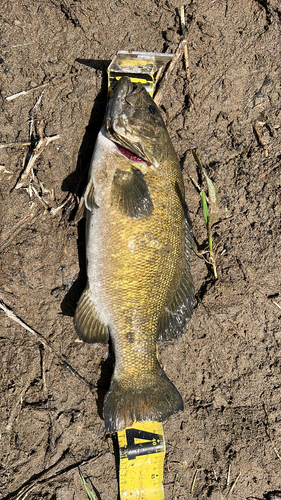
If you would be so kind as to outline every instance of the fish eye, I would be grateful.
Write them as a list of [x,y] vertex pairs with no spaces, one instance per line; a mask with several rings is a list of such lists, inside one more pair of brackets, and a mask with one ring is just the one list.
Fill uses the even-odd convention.
[[149,111],[153,116],[156,112],[156,108],[152,105],[150,106],[149,107]]

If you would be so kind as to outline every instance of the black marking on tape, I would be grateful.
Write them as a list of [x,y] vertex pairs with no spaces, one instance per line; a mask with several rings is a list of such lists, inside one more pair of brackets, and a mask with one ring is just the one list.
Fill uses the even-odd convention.
[[[148,455],[161,452],[164,452],[164,439],[163,435],[153,433],[133,428],[129,428],[131,429],[126,429],[126,434],[127,446],[120,448],[120,458],[127,458],[130,460],[134,460],[138,456]],[[140,439],[146,441],[143,443],[135,443],[135,439]]]

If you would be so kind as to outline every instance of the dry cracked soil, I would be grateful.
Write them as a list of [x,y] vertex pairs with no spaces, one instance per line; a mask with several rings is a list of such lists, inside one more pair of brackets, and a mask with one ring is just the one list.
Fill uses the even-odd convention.
[[[105,2],[93,0],[2,0],[0,18],[0,87],[1,125],[0,132],[1,258],[0,299],[33,330],[28,331],[1,310],[0,499],[86,500],[78,474],[78,467],[92,482],[100,500],[117,499],[118,489],[114,440],[104,429],[101,411],[102,400],[108,388],[112,368],[107,346],[78,343],[73,325],[73,311],[85,284],[84,222],[74,223],[77,199],[82,193],[95,140],[103,118],[107,94],[106,67],[119,49],[155,52],[175,52],[181,39],[179,12],[182,4],[176,0],[109,0]],[[280,164],[281,160],[280,63],[281,6],[278,0],[191,0],[185,4],[190,79],[181,60],[167,81],[162,103],[170,118],[171,137],[183,167],[187,201],[192,219],[194,234],[201,249],[207,241],[200,196],[191,179],[198,181],[198,171],[191,152],[195,150],[217,188],[220,202],[219,219],[212,229],[219,276],[215,281],[208,263],[194,255],[191,262],[196,291],[197,306],[182,338],[158,345],[161,363],[184,397],[185,409],[164,424],[167,449],[164,471],[165,499],[280,499],[281,477],[280,348],[281,344],[280,235]],[[60,135],[43,148],[20,188],[17,183],[41,134],[44,138]],[[28,91],[11,100],[6,98],[22,91]]]

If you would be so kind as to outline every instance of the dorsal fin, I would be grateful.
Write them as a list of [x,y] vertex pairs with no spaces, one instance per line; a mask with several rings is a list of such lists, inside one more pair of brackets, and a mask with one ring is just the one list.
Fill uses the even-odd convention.
[[180,337],[183,333],[187,318],[190,318],[192,314],[194,306],[194,290],[193,283],[188,262],[186,262],[186,265],[180,278],[173,298],[168,306],[163,311],[158,322],[157,334],[158,340],[167,340]]
[[185,255],[186,263],[184,269],[180,278],[173,297],[169,305],[163,311],[159,319],[157,332],[158,340],[167,340],[180,337],[183,333],[187,318],[190,318],[192,314],[194,306],[194,289],[193,282],[188,261],[189,256],[191,251],[195,245],[192,232],[190,219],[186,217],[185,222]]

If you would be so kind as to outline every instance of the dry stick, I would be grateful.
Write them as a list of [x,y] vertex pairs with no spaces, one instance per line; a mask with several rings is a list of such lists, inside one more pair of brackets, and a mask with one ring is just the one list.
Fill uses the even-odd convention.
[[241,475],[241,473],[240,471],[236,478],[234,482],[233,483],[233,484],[230,489],[228,495],[231,495],[233,491],[233,490],[237,483]]
[[157,91],[154,97],[154,100],[157,105],[159,105],[162,99],[162,96],[168,79],[174,69],[176,65],[179,61],[181,59],[184,48],[187,44],[187,40],[183,39],[179,44],[177,49],[175,53],[175,56],[170,63],[167,70],[164,75]]
[[[34,106],[31,111],[30,130],[29,134],[30,136],[30,140],[31,140],[34,127],[34,119],[37,109],[39,106],[42,100],[43,96],[45,92],[45,88],[44,88],[41,93]],[[43,138],[43,124],[41,121],[41,123],[39,126],[39,138]]]
[[48,204],[39,194],[33,185],[31,187],[31,191],[33,192],[45,209],[46,210],[50,209]]
[[58,207],[51,208],[50,212],[52,215],[56,215],[58,211],[62,209],[68,202],[72,197],[73,196],[72,193],[69,193],[66,198],[61,205],[57,206]]
[[229,486],[230,482],[230,474],[231,464],[229,464],[229,466],[227,476],[227,486]]
[[21,96],[26,95],[34,91],[45,88],[46,87],[51,83],[56,84],[65,79],[71,78],[71,77],[75,75],[71,74],[70,74],[63,77],[56,77],[43,84],[33,87],[27,90],[24,90],[10,96],[6,97],[6,100],[9,101],[13,100]]
[[29,146],[33,143],[31,142],[24,142],[20,143],[14,142],[16,143],[0,143],[0,149],[8,148],[13,147],[22,147]]
[[37,338],[37,340],[43,344],[45,348],[47,348],[56,358],[59,362],[73,373],[76,377],[90,388],[91,391],[92,385],[77,372],[64,357],[56,353],[56,352],[48,342],[43,335],[36,331],[30,327],[22,320],[9,308],[5,305],[3,301],[0,301],[0,307],[5,313],[9,318],[17,323]]
[[48,144],[54,140],[58,139],[60,136],[58,135],[54,135],[56,136],[47,137],[43,138],[41,137],[34,150],[29,160],[25,169],[17,183],[15,187],[15,189],[19,189],[24,186],[24,181],[28,176],[34,165],[37,159],[42,153]]
[[[200,193],[202,190],[199,185],[192,176],[189,175],[189,177],[199,194],[200,194]],[[205,196],[208,204],[210,203],[209,199],[205,193]]]
[[[186,25],[185,21],[185,17],[184,6],[181,6],[180,15],[181,28],[182,34],[185,40],[187,33]],[[188,81],[190,79],[189,62],[188,52],[187,45],[185,45],[184,48],[184,54],[186,73]]]

